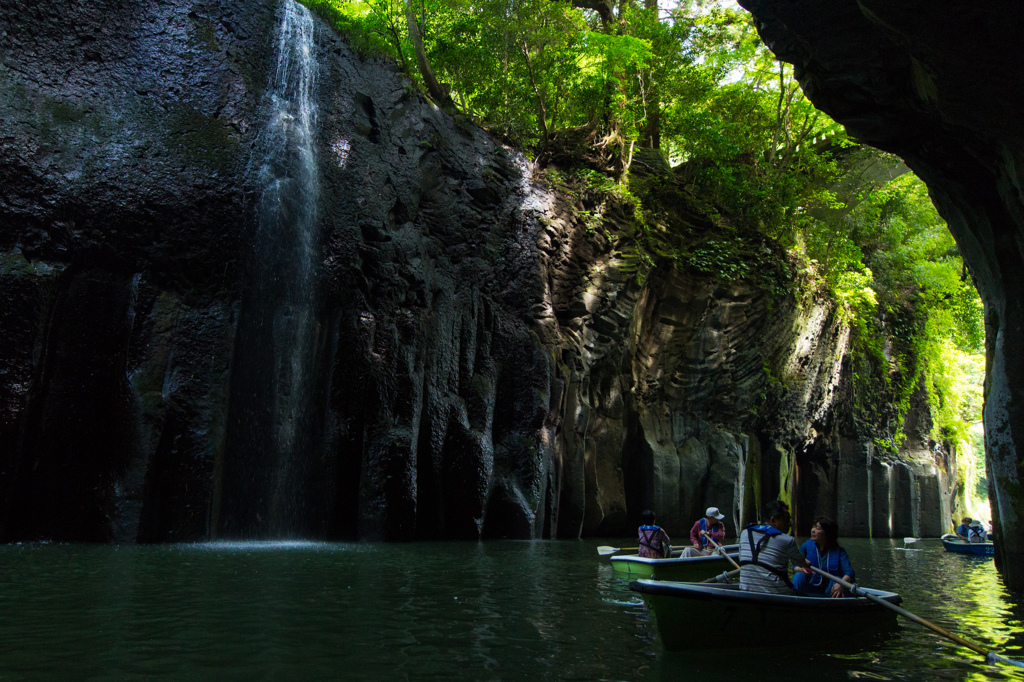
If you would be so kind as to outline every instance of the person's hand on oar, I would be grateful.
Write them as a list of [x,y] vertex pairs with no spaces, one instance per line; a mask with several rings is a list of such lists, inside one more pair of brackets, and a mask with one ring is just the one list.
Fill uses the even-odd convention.
[[740,567],[725,551],[723,547],[706,531],[700,531],[702,535],[706,537],[711,544],[715,547],[719,554],[725,558],[738,570]]

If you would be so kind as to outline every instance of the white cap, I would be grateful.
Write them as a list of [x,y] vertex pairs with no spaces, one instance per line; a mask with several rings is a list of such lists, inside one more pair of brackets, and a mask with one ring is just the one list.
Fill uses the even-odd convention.
[[719,520],[725,519],[725,515],[721,514],[717,507],[708,507],[705,516],[709,517],[713,517]]

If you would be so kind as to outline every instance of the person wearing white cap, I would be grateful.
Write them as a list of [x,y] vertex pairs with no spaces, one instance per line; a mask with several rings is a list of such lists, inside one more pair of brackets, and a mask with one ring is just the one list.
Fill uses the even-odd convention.
[[986,541],[986,532],[984,527],[980,521],[975,519],[971,521],[968,531],[968,541],[971,543],[981,543]]
[[708,507],[704,516],[696,521],[691,529],[690,538],[693,546],[684,550],[681,556],[686,557],[707,556],[715,553],[715,549],[708,536],[714,539],[716,543],[723,544],[725,536],[725,527],[721,522],[725,517],[717,507]]

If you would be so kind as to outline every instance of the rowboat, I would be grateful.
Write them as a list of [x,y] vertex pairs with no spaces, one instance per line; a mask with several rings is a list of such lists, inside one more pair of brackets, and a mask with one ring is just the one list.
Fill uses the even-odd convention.
[[[802,642],[843,638],[891,627],[896,619],[896,613],[866,597],[828,598],[824,597],[766,594],[740,590],[737,584],[704,584],[640,579],[630,583],[630,589],[641,594],[653,618],[663,645],[670,652],[690,649],[775,646],[790,633],[798,632]],[[892,604],[899,604],[902,600],[897,593],[858,587],[861,592],[869,592]]]
[[964,541],[954,536],[954,539],[942,538],[943,547],[946,551],[963,554],[969,554],[981,556],[994,556],[994,543],[990,542],[972,543]]
[[[731,564],[719,554],[686,558],[679,557],[665,558],[650,558],[637,555],[613,556],[611,562],[615,576],[622,579],[635,580],[641,578],[687,582],[699,581],[716,576],[733,568]],[[725,551],[734,561],[738,561],[738,545],[729,545],[724,547]]]

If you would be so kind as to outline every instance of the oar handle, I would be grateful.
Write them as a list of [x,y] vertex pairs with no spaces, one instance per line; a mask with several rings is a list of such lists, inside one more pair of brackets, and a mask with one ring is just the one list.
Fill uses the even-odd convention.
[[705,536],[708,540],[719,552],[723,556],[734,566],[737,571],[741,567],[727,554],[722,546],[717,542],[714,539],[707,531],[701,530],[700,533]]
[[808,566],[811,570],[837,583],[855,595],[862,596],[882,605],[911,620],[939,634],[988,658],[992,652],[989,651],[982,646],[958,636],[876,595],[857,588],[857,586],[830,574],[814,566]]

